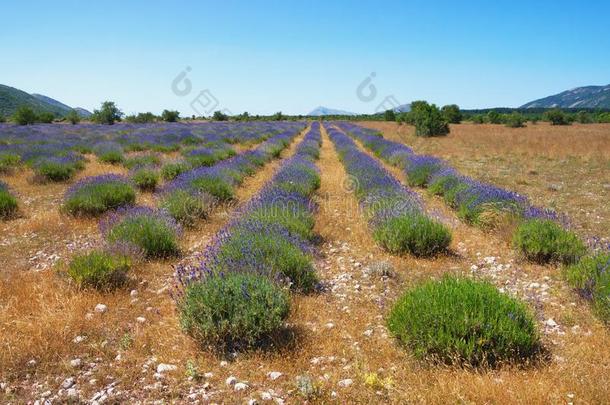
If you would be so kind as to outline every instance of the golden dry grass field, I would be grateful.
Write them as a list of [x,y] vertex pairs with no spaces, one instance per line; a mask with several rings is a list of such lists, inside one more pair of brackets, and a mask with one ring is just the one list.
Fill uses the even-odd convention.
[[[345,185],[348,177],[326,130],[322,131],[321,155],[316,164],[321,170],[321,185],[315,197],[319,205],[314,229],[319,238],[315,260],[316,272],[326,288],[312,295],[294,294],[288,321],[292,334],[287,344],[274,349],[221,355],[201,348],[181,330],[174,303],[168,293],[178,261],[192,261],[234,214],[236,205],[216,207],[209,216],[181,238],[182,258],[142,262],[135,269],[128,285],[110,293],[74,287],[61,272],[72,255],[99,242],[96,220],[73,218],[59,212],[62,196],[69,184],[32,184],[30,169],[0,176],[18,194],[21,204],[19,218],[0,222],[0,403],[66,402],[101,403],[249,403],[392,403],[602,404],[610,401],[610,331],[593,315],[589,307],[563,280],[558,266],[530,264],[521,260],[504,236],[465,224],[442,201],[416,188],[428,211],[451,228],[453,236],[449,253],[432,258],[390,255],[375,244],[352,191]],[[553,128],[543,123],[516,130],[494,125],[454,125],[446,138],[416,139],[410,126],[367,121],[364,125],[381,131],[389,139],[406,143],[417,152],[443,157],[463,173],[527,195],[536,203],[568,214],[580,236],[610,236],[610,125],[596,124]],[[472,369],[424,364],[398,345],[386,329],[385,318],[400,293],[420,282],[449,273],[487,280],[508,293],[524,300],[534,314],[548,357],[545,361],[523,367],[507,366],[494,369]],[[304,134],[300,134],[282,154],[246,180],[237,191],[237,205],[246,202],[270,179],[282,160],[291,156]],[[125,169],[101,163],[91,154],[85,170],[77,178],[111,172],[125,173]],[[306,401],[296,381],[306,375],[311,382],[314,394]],[[379,278],[369,269],[386,261],[394,271]],[[150,194],[138,193],[139,204],[155,205]],[[406,184],[403,172],[383,164],[397,179]],[[95,312],[97,303],[107,305],[106,312]]]

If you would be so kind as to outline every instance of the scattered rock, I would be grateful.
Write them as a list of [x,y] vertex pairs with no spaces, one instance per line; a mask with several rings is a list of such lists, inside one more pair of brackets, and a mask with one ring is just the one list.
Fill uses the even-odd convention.
[[262,400],[267,401],[272,400],[273,397],[272,396],[269,392],[265,391],[264,391],[260,393],[260,396]]
[[142,324],[146,322],[146,318],[144,317],[140,317],[142,316],[136,318],[136,320],[137,322]]
[[71,388],[75,383],[75,378],[73,377],[67,377],[63,382],[61,386],[63,387],[61,388],[67,389]]
[[283,374],[281,372],[273,371],[274,372],[269,372],[267,375],[268,378],[272,380],[276,380],[282,376]]
[[158,372],[156,373],[162,374],[166,372],[169,372],[177,370],[177,366],[176,365],[160,363],[157,367],[156,371]]
[[87,339],[86,338],[85,336],[78,335],[80,336],[76,336],[73,340],[73,342],[77,344],[82,342]]
[[108,307],[104,304],[97,304],[95,307],[95,312],[99,313],[103,313],[107,312]]
[[82,364],[82,360],[79,358],[77,358],[70,361],[70,366],[74,368],[80,368]]
[[249,387],[246,383],[242,382],[239,382],[234,384],[234,390],[237,391],[241,391],[245,390]]
[[138,291],[134,289],[135,290],[131,290],[130,295],[133,299],[134,298],[138,296]]
[[351,386],[353,384],[353,380],[351,379],[345,379],[340,381],[339,381],[338,385],[341,387],[345,388]]
[[228,377],[225,382],[227,384],[225,385],[231,386],[235,385],[237,382],[238,381],[236,377],[232,376]]

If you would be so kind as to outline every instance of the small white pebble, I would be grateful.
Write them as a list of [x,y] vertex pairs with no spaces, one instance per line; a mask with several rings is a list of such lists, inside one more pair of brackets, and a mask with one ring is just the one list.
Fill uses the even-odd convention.
[[234,390],[237,391],[242,391],[247,389],[248,387],[247,383],[239,382],[235,384],[234,385]]
[[272,380],[276,380],[282,376],[283,374],[281,372],[273,371],[274,372],[269,372],[267,375],[268,378]]
[[233,376],[231,376],[227,378],[225,382],[227,384],[225,385],[231,386],[236,384],[237,382],[237,378]]
[[81,367],[82,363],[82,360],[79,358],[77,358],[70,361],[70,363],[71,367],[76,368],[77,368]]
[[339,381],[338,385],[341,387],[348,387],[352,385],[353,384],[353,380],[351,379],[345,379],[340,381]]
[[107,310],[108,309],[106,305],[104,304],[97,304],[95,307],[95,312],[100,313],[105,313]]
[[137,316],[136,320],[138,323],[142,323],[141,324],[146,322],[146,318],[144,317],[140,317],[142,316],[138,317]]

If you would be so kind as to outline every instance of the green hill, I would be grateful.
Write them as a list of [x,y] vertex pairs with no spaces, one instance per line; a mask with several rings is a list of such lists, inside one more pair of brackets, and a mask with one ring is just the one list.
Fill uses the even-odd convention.
[[[58,116],[65,116],[72,108],[49,97],[38,94],[29,94],[21,90],[8,86],[0,84],[0,115],[7,117],[11,117],[19,107],[24,105],[28,106],[37,112],[50,112]],[[91,114],[87,110],[76,108],[80,115],[85,117]]]

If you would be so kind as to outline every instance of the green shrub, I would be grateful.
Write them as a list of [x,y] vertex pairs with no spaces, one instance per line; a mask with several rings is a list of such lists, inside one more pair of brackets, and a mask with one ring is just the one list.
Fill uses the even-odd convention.
[[490,123],[491,124],[501,124],[502,122],[502,115],[498,112],[494,110],[492,110],[487,113],[487,117],[486,121]]
[[[264,272],[270,278],[280,277],[289,279],[292,284],[292,288],[304,292],[309,292],[314,289],[318,281],[316,274],[313,268],[311,257],[305,253],[296,245],[284,237],[267,228],[267,233],[261,233],[259,228],[255,230],[239,229],[234,230],[230,238],[221,245],[217,254],[218,270],[232,269],[238,271]],[[240,263],[239,268],[233,269],[234,263]],[[252,265],[261,267],[247,267]]]
[[9,153],[4,153],[0,154],[0,173],[10,173],[19,165],[21,160],[19,155],[13,153],[7,152]]
[[576,262],[586,251],[584,244],[574,233],[564,229],[558,224],[550,220],[536,219],[521,222],[513,238],[513,243],[516,249],[523,254],[525,258],[531,261],[539,263],[546,263],[555,261],[567,264]]
[[605,323],[610,324],[610,252],[606,251],[582,258],[578,263],[565,268],[564,272],[569,284],[578,290],[586,298],[592,301],[595,312]]
[[77,124],[81,121],[81,117],[80,116],[76,110],[73,109],[69,111],[65,118],[69,122],[73,125]]
[[516,362],[532,358],[540,352],[541,346],[534,319],[523,303],[499,292],[494,286],[488,283],[452,277],[446,277],[439,281],[430,281],[407,292],[396,302],[388,317],[388,329],[404,345],[413,351],[416,357],[441,363],[477,366],[494,366],[504,362]]
[[41,123],[45,123],[47,124],[52,123],[55,118],[54,114],[49,112],[40,112],[37,116],[37,121]]
[[143,214],[127,215],[108,227],[104,232],[105,237],[109,243],[125,242],[141,248],[145,255],[150,258],[164,258],[178,255],[180,251],[178,244],[178,231],[162,217],[158,215],[151,215],[144,213]]
[[37,179],[57,182],[66,181],[73,177],[77,170],[77,166],[73,164],[50,160],[45,160],[36,164],[33,169]]
[[505,125],[508,127],[513,128],[520,128],[525,126],[525,124],[526,120],[524,116],[519,113],[515,111],[511,114],[506,115],[505,121]]
[[154,191],[156,188],[159,180],[159,176],[157,172],[153,169],[147,168],[140,168],[135,171],[132,176],[132,180],[139,189],[143,191]]
[[140,166],[155,166],[159,165],[160,161],[159,157],[155,155],[140,155],[124,159],[123,164],[126,168],[131,169]]
[[180,113],[177,111],[164,109],[161,115],[161,119],[164,121],[169,122],[174,122],[178,121]]
[[451,241],[451,234],[449,230],[446,226],[423,215],[413,215],[407,214],[387,220],[375,228],[373,235],[374,240],[391,253],[410,253],[416,256],[430,256],[445,250],[449,245]]
[[219,178],[206,176],[202,176],[195,179],[190,183],[193,188],[199,191],[208,193],[222,201],[226,200],[230,200],[234,198],[234,191],[232,185],[228,183],[223,179]]
[[124,115],[114,102],[106,101],[102,103],[100,110],[94,110],[94,111],[90,118],[93,122],[101,124],[113,125],[116,121],[120,121],[123,115]]
[[136,193],[131,185],[123,181],[107,180],[109,181],[93,181],[81,185],[77,184],[74,189],[67,193],[63,207],[69,214],[76,215],[94,216],[119,207],[135,203]]
[[16,111],[13,116],[13,120],[19,125],[30,125],[36,122],[38,118],[36,113],[29,107],[25,106],[20,106]]
[[289,294],[263,276],[252,274],[231,273],[223,276],[212,275],[199,282],[192,283],[186,287],[179,309],[181,327],[201,344],[215,346],[224,350],[238,348],[252,348],[282,328],[289,313]]
[[192,227],[198,219],[206,218],[213,204],[213,198],[206,193],[192,194],[184,190],[179,189],[163,195],[159,203],[159,208],[164,210],[177,221],[181,224],[188,227]]
[[95,250],[84,254],[80,254],[75,256],[70,263],[67,271],[70,277],[81,287],[92,287],[103,290],[108,290],[121,285],[125,282],[132,263],[131,259],[125,255],[115,254],[101,250]]
[[164,165],[161,169],[161,175],[164,180],[172,180],[181,174],[189,170],[190,166],[185,162],[176,162],[174,163],[168,163]]
[[7,190],[2,188],[2,183],[0,183],[0,218],[6,219],[14,216],[18,209],[18,204],[16,198]]
[[107,150],[109,151],[104,151],[98,154],[98,158],[100,162],[112,164],[116,165],[117,164],[121,164],[124,160],[124,156],[122,151],[118,150]]
[[560,109],[553,109],[544,113],[543,118],[548,121],[553,125],[571,125],[570,117]]
[[314,236],[313,230],[315,223],[315,219],[311,213],[305,210],[294,209],[296,208],[279,204],[276,206],[269,206],[250,211],[247,216],[254,220],[269,224],[277,224],[287,229],[290,234],[296,235],[302,238],[311,240]]

